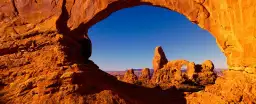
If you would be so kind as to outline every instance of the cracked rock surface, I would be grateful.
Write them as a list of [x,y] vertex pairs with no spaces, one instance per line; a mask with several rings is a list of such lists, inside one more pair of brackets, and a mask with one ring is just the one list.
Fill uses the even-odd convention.
[[[256,67],[256,37],[255,33],[256,29],[256,0],[248,0],[244,1],[240,0],[0,0],[0,103],[7,103],[11,104],[16,103],[73,103],[77,104],[82,103],[111,103],[115,102],[122,103],[143,103],[147,104],[154,103],[177,102],[175,103],[197,102],[201,103],[218,101],[221,102],[244,102],[255,101],[255,85],[253,85],[255,81]],[[166,92],[136,86],[118,81],[113,77],[100,70],[97,65],[88,59],[91,55],[92,44],[88,36],[87,32],[90,27],[107,17],[114,11],[140,5],[149,5],[166,8],[177,12],[185,16],[192,22],[209,32],[216,38],[216,42],[220,49],[226,56],[228,65],[230,70],[226,72],[222,78],[218,78],[214,85],[206,88],[204,92],[199,92],[188,97],[186,102],[184,97],[178,91],[172,91],[172,93],[162,94]],[[110,94],[113,97],[105,97],[105,99],[99,99]],[[206,100],[209,96],[213,99]],[[233,97],[226,97],[233,94]],[[98,102],[102,100],[106,102]]]

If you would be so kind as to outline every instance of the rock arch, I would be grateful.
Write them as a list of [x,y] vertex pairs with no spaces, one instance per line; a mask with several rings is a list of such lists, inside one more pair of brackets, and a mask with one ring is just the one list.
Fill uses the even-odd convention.
[[[76,41],[83,38],[84,33],[87,40],[88,40],[87,31],[90,27],[108,16],[115,11],[130,7],[141,5],[149,5],[161,7],[180,13],[187,17],[192,22],[198,24],[202,28],[210,32],[214,36],[219,47],[227,58],[227,62],[229,66],[229,69],[240,70],[245,70],[251,73],[255,73],[256,56],[255,35],[254,31],[256,26],[252,23],[256,23],[255,14],[255,9],[253,8],[256,4],[255,1],[251,0],[244,2],[239,1],[241,0],[231,1],[195,0],[119,0],[61,0],[57,1],[53,0],[48,1],[46,0],[41,0],[37,2],[32,0],[20,1],[9,1],[5,0],[1,2],[0,15],[2,25],[8,24],[18,18],[18,20],[22,21],[27,24],[37,25],[39,31],[43,32],[47,30],[57,31],[65,36],[71,37],[71,40]],[[91,51],[90,44],[86,50],[86,58],[90,57]],[[25,29],[17,32],[25,34],[32,27],[24,27]],[[8,35],[8,33],[0,32],[3,34]],[[88,45],[91,42],[84,42]],[[16,25],[22,25],[22,23],[18,24]],[[3,51],[1,55],[5,54]],[[41,24],[40,26],[36,24]]]
[[[82,6],[78,9],[70,9],[72,14],[69,14],[68,26],[76,35],[77,31],[85,31],[91,26],[95,24],[110,15],[111,13],[121,9],[135,6],[140,5],[149,5],[161,7],[180,13],[187,17],[191,22],[198,24],[198,26],[210,32],[216,39],[218,45],[222,52],[226,55],[228,64],[230,69],[239,70],[245,70],[245,67],[247,67],[247,72],[255,72],[254,66],[252,66],[256,64],[255,52],[256,48],[252,45],[256,39],[253,32],[255,30],[255,26],[253,24],[245,23],[249,20],[256,21],[253,20],[254,14],[254,10],[248,12],[250,16],[241,11],[245,10],[242,5],[254,4],[255,6],[255,2],[251,1],[241,3],[237,1],[235,2],[224,1],[218,2],[210,0],[170,0],[166,1],[146,0],[114,0],[110,2],[103,0],[97,1],[87,1],[83,3],[79,2],[75,2],[72,8]],[[244,29],[237,29],[241,26]],[[243,34],[247,34],[244,38]],[[239,9],[235,8],[239,6]],[[248,50],[252,50],[249,53]]]
[[[94,84],[101,89],[102,84],[96,82],[106,82],[104,86],[122,95],[126,99],[132,99],[128,97],[136,95],[137,101],[152,103],[159,103],[154,101],[156,95],[160,98],[156,101],[170,101],[170,98],[177,98],[177,94],[172,93],[171,97],[167,96],[156,90],[142,88],[137,86],[128,85],[118,81],[114,78],[99,70],[91,70],[99,68],[93,62],[88,60],[91,54],[91,46],[87,31],[90,27],[108,16],[113,12],[126,8],[141,5],[149,5],[163,7],[180,13],[187,17],[192,22],[196,23],[202,28],[210,32],[216,39],[217,44],[227,58],[229,69],[245,71],[249,73],[242,73],[238,71],[228,71],[224,74],[227,78],[217,80],[215,85],[205,89],[206,93],[201,93],[189,100],[200,99],[195,101],[207,100],[214,102],[223,98],[227,99],[232,102],[234,97],[237,103],[244,96],[243,100],[247,100],[254,92],[243,90],[248,89],[255,88],[254,79],[256,78],[255,74],[247,74],[250,73],[256,73],[256,37],[255,33],[256,29],[256,0],[248,0],[244,1],[240,0],[0,0],[0,93],[5,92],[4,96],[0,96],[0,102],[19,103],[29,102],[32,103],[38,103],[38,101],[58,103],[58,101],[68,102],[72,103],[81,100],[83,95],[86,91],[84,88],[89,84]],[[155,97],[142,95],[139,90],[145,90],[145,92],[152,92]],[[246,84],[250,82],[249,87],[245,89],[243,86],[235,87],[242,82]],[[224,89],[229,88],[228,92],[218,93],[214,93]],[[216,97],[214,100],[209,99],[209,93]],[[136,91],[125,92],[122,87],[125,89],[136,90]],[[172,99],[176,101],[184,100],[183,96],[178,97],[182,99]],[[85,80],[82,82],[77,80],[75,76]],[[44,97],[34,97],[33,94],[39,94]],[[78,83],[86,86],[77,86],[73,83]],[[79,63],[85,62],[89,64],[84,65]],[[44,96],[49,93],[53,96]],[[248,100],[254,101],[255,97]],[[78,81],[70,83],[70,80]],[[229,98],[229,94],[235,95]],[[79,92],[74,92],[75,88]],[[237,92],[242,93],[237,96]],[[80,93],[73,95],[71,93]],[[86,72],[81,71],[86,69]]]
[[165,67],[167,67],[168,69],[168,67],[172,69],[183,70],[181,69],[183,65],[187,66],[188,69],[188,67],[189,61],[182,59],[178,59],[180,60],[173,60],[168,62]]

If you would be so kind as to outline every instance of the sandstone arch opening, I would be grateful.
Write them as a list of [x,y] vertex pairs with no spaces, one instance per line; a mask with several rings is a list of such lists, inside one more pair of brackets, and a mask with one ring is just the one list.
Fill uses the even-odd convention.
[[[190,22],[187,18],[180,14],[167,9],[148,5],[144,5],[142,6],[138,6],[118,11],[112,14],[107,18],[96,24],[89,29],[88,34],[92,42],[92,55],[91,59],[99,65],[102,70],[106,71],[110,70],[114,71],[123,70],[131,68],[141,68],[148,67],[152,69],[152,60],[154,48],[158,45],[162,45],[165,50],[167,56],[169,60],[184,59],[191,61],[197,61],[194,63],[202,63],[203,61],[208,59],[213,60],[217,67],[215,68],[227,68],[224,55],[220,51],[217,46],[214,38],[211,34],[197,26],[197,25]],[[190,52],[196,56],[189,57]],[[130,57],[125,57],[125,54],[130,54]],[[156,22],[160,23],[156,25],[153,24]],[[181,37],[176,37],[177,35],[181,35]],[[180,22],[178,18],[182,18]],[[143,51],[142,47],[146,47]],[[151,19],[144,19],[148,17]],[[122,64],[124,63],[130,63],[128,64]],[[155,16],[159,15],[159,17]],[[125,47],[126,49],[122,48]]]
[[[173,0],[169,1],[149,1],[145,0],[137,1],[135,0],[127,1],[117,0],[119,1],[107,2],[108,3],[101,1],[93,2],[94,5],[92,7],[84,8],[79,9],[79,11],[73,11],[77,12],[68,16],[68,12],[61,17],[67,18],[67,21],[63,20],[68,24],[66,29],[70,29],[65,34],[77,34],[76,36],[72,36],[77,40],[81,39],[81,33],[87,33],[87,30],[93,25],[109,16],[112,13],[121,9],[141,5],[149,5],[166,8],[178,12],[188,18],[191,22],[195,23],[200,27],[208,31],[216,38],[216,42],[222,52],[224,52],[227,59],[227,64],[229,65],[229,69],[238,70],[243,70],[250,73],[254,73],[254,66],[255,62],[256,62],[254,58],[249,58],[247,56],[254,57],[254,51],[245,54],[245,48],[253,47],[238,41],[240,35],[234,35],[237,34],[242,34],[241,31],[231,32],[232,31],[230,24],[236,20],[232,19],[233,14],[228,17],[231,19],[223,24],[223,19],[217,19],[219,14],[216,14],[219,9],[216,9],[215,4],[219,8],[221,8],[219,4],[216,2],[201,0],[203,1],[196,1],[192,0],[184,1],[177,1]],[[95,11],[91,12],[90,10],[94,8],[95,6],[100,8]],[[88,53],[85,58],[86,60],[90,55],[90,48],[88,48]],[[64,11],[70,10],[70,7],[66,8],[65,6],[62,6]],[[88,7],[88,4],[93,3],[89,0],[84,6]],[[78,16],[76,14],[78,13],[83,13]],[[225,12],[221,17],[225,17]],[[76,6],[81,4],[75,3]],[[85,34],[86,39],[88,34]],[[208,5],[212,3],[214,5]],[[65,28],[62,28],[65,32]],[[251,34],[248,38],[252,36]],[[247,24],[242,24],[245,25]]]
[[[92,89],[87,90],[88,84],[101,90],[107,89],[115,92],[130,103],[164,103],[168,102],[173,103],[185,103],[187,99],[188,103],[255,103],[255,98],[256,61],[255,32],[255,8],[256,3],[255,0],[247,0],[243,2],[240,0],[223,0],[219,1],[215,0],[38,0],[26,0],[26,2],[19,0],[3,0],[0,3],[0,39],[1,43],[0,48],[0,69],[1,73],[0,90],[0,103],[75,103],[85,103],[87,95],[83,93]],[[87,59],[91,56],[90,41],[87,35],[87,31],[90,27],[108,16],[115,11],[125,8],[141,5],[143,4],[164,7],[182,14],[200,27],[210,32],[216,39],[219,47],[225,54],[230,70],[225,72],[224,78],[220,78],[213,86],[209,86],[203,91],[192,95],[185,99],[182,95],[176,96],[181,93],[173,93],[173,91],[168,95],[161,90],[151,89],[121,82],[98,69],[97,66]],[[84,64],[85,60],[89,63]],[[152,96],[143,96],[145,95],[154,95]],[[92,96],[93,101],[95,96]]]

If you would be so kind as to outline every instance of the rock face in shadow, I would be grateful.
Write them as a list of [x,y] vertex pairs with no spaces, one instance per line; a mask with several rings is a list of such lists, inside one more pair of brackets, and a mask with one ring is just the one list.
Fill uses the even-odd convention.
[[214,64],[211,62],[213,61],[207,60],[205,61],[200,65],[196,65],[199,66],[195,68],[198,68],[195,70],[199,71],[194,75],[194,79],[193,80],[197,83],[201,85],[214,84],[217,77],[217,74],[213,71],[214,67]]
[[207,87],[204,92],[195,93],[195,97],[191,97],[187,100],[197,103],[207,103],[208,100],[212,103],[221,102],[230,103],[240,103],[244,102],[249,103],[255,101],[255,76],[256,70],[255,66],[256,62],[256,50],[255,31],[256,27],[255,10],[256,0],[241,1],[237,0],[136,0],[0,0],[0,85],[0,103],[14,104],[27,103],[85,103],[91,99],[85,96],[90,96],[94,97],[99,95],[105,95],[100,92],[108,88],[114,96],[118,96],[121,98],[113,97],[113,99],[120,100],[119,102],[147,104],[154,103],[185,103],[183,98],[176,92],[168,93],[154,89],[145,88],[121,82],[109,75],[101,71],[88,59],[91,55],[91,43],[87,32],[90,27],[109,16],[113,12],[126,8],[141,5],[149,5],[161,7],[178,12],[200,27],[210,32],[216,39],[216,43],[227,58],[227,62],[230,70],[237,70],[235,71],[227,71],[223,78],[218,78],[213,87]]
[[18,84],[14,82],[10,85],[5,86],[5,90],[1,90],[1,97],[0,101],[4,103],[10,104],[23,103],[35,103],[39,104],[50,103],[56,104],[61,103],[71,104],[102,103],[108,104],[112,103],[129,104],[153,104],[160,103],[167,104],[172,102],[173,103],[185,104],[186,101],[182,93],[177,90],[172,90],[171,93],[166,91],[158,90],[160,89],[147,88],[123,82],[119,81],[114,77],[102,71],[90,60],[87,64],[73,65],[68,68],[65,73],[55,73],[54,75],[50,74],[50,75],[45,74],[47,79],[44,80],[45,76],[35,77]]
[[155,71],[162,68],[168,61],[162,48],[162,47],[159,46],[155,48],[154,56],[153,59],[153,63],[152,61],[154,71]]

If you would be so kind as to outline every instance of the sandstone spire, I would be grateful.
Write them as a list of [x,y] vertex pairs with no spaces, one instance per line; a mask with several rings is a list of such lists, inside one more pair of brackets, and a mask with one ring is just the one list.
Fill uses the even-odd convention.
[[149,68],[145,68],[143,69],[142,69],[140,77],[139,75],[139,80],[143,81],[147,81],[150,80],[150,72]]
[[163,67],[163,65],[165,65],[168,61],[163,50],[161,46],[157,46],[155,49],[153,60],[153,63],[152,61],[154,71],[155,71]]
[[123,80],[125,82],[129,83],[133,83],[138,80],[137,76],[134,74],[134,70],[132,69],[128,69],[124,75]]

